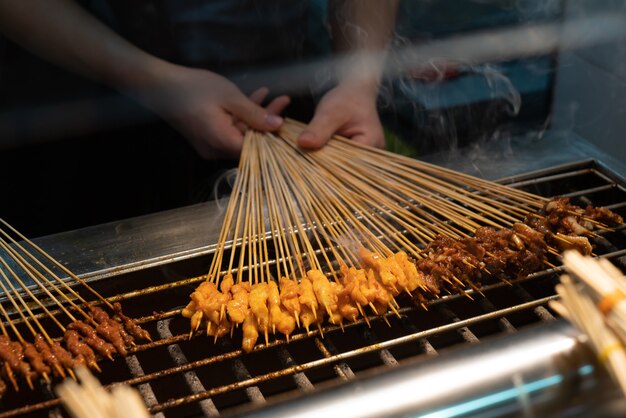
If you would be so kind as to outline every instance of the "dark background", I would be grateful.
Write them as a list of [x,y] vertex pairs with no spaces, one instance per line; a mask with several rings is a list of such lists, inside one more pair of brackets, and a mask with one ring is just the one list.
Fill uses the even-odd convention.
[[[0,216],[30,237],[34,237],[201,202],[212,197],[216,179],[228,169],[236,166],[236,161],[204,161],[197,157],[184,138],[158,118],[117,92],[74,75],[41,60],[7,40],[0,37],[0,178],[3,184],[0,200]],[[411,74],[385,84],[381,101],[381,113],[391,149],[417,156],[475,142],[493,140],[494,133],[503,132],[511,135],[544,126],[549,114],[555,57],[550,56],[505,63],[494,63],[496,70],[508,78],[522,97],[522,105],[518,114],[511,114],[506,97],[494,92],[482,72],[452,74],[444,79],[426,80]],[[521,10],[511,6],[516,2],[496,1],[489,4],[469,0],[461,2],[403,1],[398,25],[398,39],[401,43],[422,42],[465,32],[558,18],[558,10]],[[310,16],[309,41],[316,53],[328,53],[328,39],[324,32],[325,1],[314,1]],[[308,103],[288,111],[288,115],[304,120],[313,108]],[[130,13],[127,22],[135,22]],[[145,30],[158,28],[157,23]]]

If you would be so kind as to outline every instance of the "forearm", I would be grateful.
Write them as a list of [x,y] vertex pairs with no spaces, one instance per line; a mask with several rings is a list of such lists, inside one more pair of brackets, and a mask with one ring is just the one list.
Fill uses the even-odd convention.
[[398,5],[398,0],[337,0],[329,2],[329,10],[334,50],[339,52],[350,53],[345,67],[341,69],[339,76],[340,81],[346,81],[353,80],[358,83],[369,85],[376,89],[383,71],[385,51],[393,35]]
[[122,38],[72,0],[0,0],[0,30],[8,37],[25,48],[46,59],[70,70],[120,89],[139,89],[152,78],[154,72],[163,71],[169,64],[144,52]]

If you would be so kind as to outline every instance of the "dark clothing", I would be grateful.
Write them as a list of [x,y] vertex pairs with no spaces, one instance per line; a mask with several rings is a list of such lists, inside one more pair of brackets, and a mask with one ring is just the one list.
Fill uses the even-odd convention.
[[140,47],[160,57],[185,65],[209,69],[226,75],[261,67],[290,63],[304,58],[309,0],[132,0],[87,0],[87,7],[111,27]]
[[[12,138],[4,140],[21,145],[6,149],[0,148],[0,174],[11,179],[0,203],[0,216],[31,237],[112,221],[196,203],[213,197],[214,181],[226,170],[236,166],[237,161],[202,161],[180,134],[133,101],[108,88],[60,69],[8,43],[12,50],[0,53],[9,58],[0,64],[0,116],[10,115],[0,120],[0,130]],[[82,0],[83,5],[119,34],[146,51],[179,64],[206,68],[224,75],[242,78],[259,70],[306,58],[307,0]],[[295,97],[285,114],[301,120],[309,120],[314,108],[313,101],[306,90],[301,97]],[[52,119],[64,121],[51,125]],[[28,176],[14,175],[26,171]],[[53,115],[61,111],[60,118]]]

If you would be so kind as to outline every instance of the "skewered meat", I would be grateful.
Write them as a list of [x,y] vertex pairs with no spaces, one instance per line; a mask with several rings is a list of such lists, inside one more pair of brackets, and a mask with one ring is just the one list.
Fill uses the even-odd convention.
[[[309,278],[303,277],[299,283],[298,292],[298,300],[302,307],[308,308],[307,315],[311,313],[316,320],[317,316],[318,303],[314,292],[312,283]],[[309,324],[313,323],[312,320]]]
[[299,325],[300,307],[300,303],[298,297],[298,282],[294,280],[289,279],[283,276],[280,280],[280,295],[281,303],[289,313],[293,315],[297,324]]
[[309,270],[300,282],[284,277],[279,278],[280,287],[274,282],[252,284],[245,282],[232,285],[232,276],[226,275],[219,291],[214,284],[200,286],[192,295],[192,300],[183,311],[183,315],[191,319],[192,329],[196,329],[203,321],[210,323],[225,299],[229,321],[220,322],[224,331],[228,324],[243,324],[243,350],[252,351],[261,330],[267,338],[268,329],[289,336],[295,327],[294,322],[308,331],[311,325],[319,325],[325,320],[342,326],[343,319],[355,322],[360,314],[368,321],[365,310],[369,308],[374,314],[382,315],[398,306],[394,298],[401,293],[409,294],[422,303],[444,291],[462,291],[469,286],[474,288],[486,277],[502,278],[521,277],[540,269],[546,261],[550,246],[566,243],[582,252],[591,252],[591,246],[586,236],[576,235],[581,232],[580,227],[591,227],[593,217],[606,221],[622,220],[618,215],[611,216],[611,212],[586,210],[570,204],[568,199],[558,199],[552,204],[547,204],[544,210],[547,216],[530,215],[510,229],[486,227],[477,228],[473,237],[457,239],[439,235],[423,250],[419,259],[413,261],[402,251],[385,257],[362,248],[358,251],[362,268],[340,264],[340,279],[331,282],[321,270]]
[[242,332],[243,336],[242,341],[242,349],[246,352],[250,352],[254,347],[258,338],[258,334],[257,321],[253,314],[250,310],[246,316],[243,323],[242,328]]
[[121,303],[117,302],[113,304],[113,308],[119,318],[123,324],[125,330],[131,335],[135,338],[139,340],[144,340],[151,341],[151,338],[149,332],[145,330],[138,325],[135,320],[126,316],[122,310]]
[[294,331],[296,323],[295,324],[295,319],[286,309],[282,307],[279,290],[277,285],[274,281],[268,282],[268,302],[270,322],[274,334],[277,329],[287,337]]
[[244,322],[249,310],[249,304],[250,282],[242,282],[234,285],[230,288],[232,294],[232,298],[227,304],[227,311],[230,321],[234,324],[241,324]]
[[249,303],[250,309],[257,321],[260,330],[262,330],[267,335],[269,328],[269,310],[267,306],[268,296],[268,287],[267,283],[257,283],[256,285],[252,286],[249,297]]
[[[356,305],[349,296],[349,294],[344,291],[344,287],[339,283],[334,280],[331,284],[332,288],[332,292],[337,295],[337,310],[342,319],[346,319],[353,322],[357,321],[359,315],[359,311]],[[340,318],[339,322],[341,325],[342,321]]]
[[[112,355],[115,351],[115,347],[98,336],[98,334],[95,329],[82,321],[78,320],[68,324],[68,330],[74,330],[80,333],[85,343],[102,356],[112,358]],[[70,338],[74,338],[73,334]]]
[[319,270],[309,270],[307,273],[307,278],[311,281],[314,293],[319,305],[323,307],[328,315],[331,323],[336,324],[341,320],[341,316],[337,312],[337,300],[338,298],[336,293],[334,293],[334,289],[326,276]]
[[381,257],[379,255],[365,249],[362,247],[357,251],[364,267],[372,269],[377,277],[378,281],[383,285],[389,289],[395,294],[399,293],[396,285],[397,281],[396,276],[392,274],[387,265],[381,261]]
[[42,355],[37,349],[36,346],[31,343],[25,341],[22,343],[25,357],[28,359],[30,365],[38,375],[47,376],[51,371],[50,367],[46,364]]
[[54,341],[50,346],[52,352],[62,365],[64,367],[68,369],[72,369],[79,365],[85,365],[87,361],[82,354],[74,354],[74,356],[59,344],[58,342]]
[[616,213],[609,210],[609,209],[602,207],[596,207],[589,204],[585,209],[584,216],[606,225],[618,225],[623,223],[624,221],[622,217]]
[[130,336],[124,329],[122,325],[118,322],[109,317],[108,313],[101,308],[92,305],[91,309],[91,313],[94,319],[97,323],[96,332],[107,340],[115,349],[120,355],[125,356],[127,353],[125,345],[132,342],[132,338]]
[[29,364],[24,361],[24,352],[21,344],[11,340],[5,335],[0,335],[0,359],[13,371],[18,373],[28,380],[35,376]]
[[77,331],[70,329],[65,331],[64,337],[68,350],[75,356],[84,359],[88,365],[92,366],[96,365],[96,359],[95,354],[91,348],[83,341]]
[[559,251],[563,252],[567,250],[576,250],[584,255],[589,255],[593,253],[593,248],[590,242],[586,237],[566,235],[560,233],[556,233],[555,238],[556,244]]
[[590,231],[594,230],[594,221],[608,226],[613,225],[618,225],[623,223],[623,218],[617,214],[603,207],[596,207],[589,205],[583,210],[581,207],[571,204],[569,198],[562,197],[553,199],[544,205],[542,212],[545,216],[546,223],[552,226],[551,231],[554,233],[559,233],[569,235],[590,235]]
[[55,373],[62,377],[66,377],[65,376],[62,365],[57,357],[52,351],[50,347],[44,338],[40,333],[35,336],[35,346],[41,355],[44,361]]

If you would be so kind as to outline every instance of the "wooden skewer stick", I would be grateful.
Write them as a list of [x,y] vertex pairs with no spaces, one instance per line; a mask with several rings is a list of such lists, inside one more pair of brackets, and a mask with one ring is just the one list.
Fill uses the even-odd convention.
[[37,251],[44,257],[50,261],[67,275],[81,284],[102,302],[110,308],[113,309],[112,304],[98,293],[81,278],[76,275],[72,272],[66,267],[26,237],[10,225],[4,219],[0,218],[0,222],[6,227],[27,243]]

